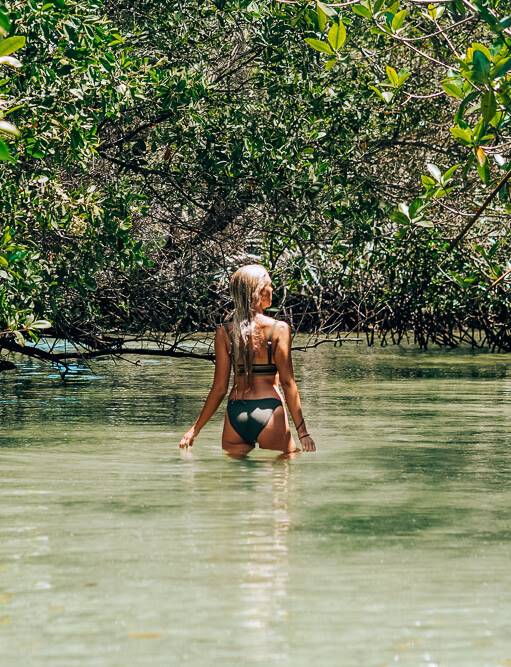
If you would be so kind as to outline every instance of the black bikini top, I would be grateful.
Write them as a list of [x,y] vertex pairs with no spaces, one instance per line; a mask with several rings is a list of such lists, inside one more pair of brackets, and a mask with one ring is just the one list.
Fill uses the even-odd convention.
[[[267,340],[267,356],[268,362],[265,364],[252,364],[252,375],[272,375],[276,374],[278,370],[272,359],[273,351],[272,338],[273,340],[273,333],[277,322],[274,322]],[[223,326],[224,326],[231,342],[231,358],[234,359],[233,350],[233,343],[230,331],[226,322]],[[244,375],[244,368],[242,365],[238,365],[236,375]]]

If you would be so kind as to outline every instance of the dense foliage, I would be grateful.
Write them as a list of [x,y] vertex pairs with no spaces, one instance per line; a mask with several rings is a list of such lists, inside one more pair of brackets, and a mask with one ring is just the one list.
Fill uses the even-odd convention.
[[511,204],[506,180],[510,173],[511,18],[501,0],[447,0],[429,5],[419,1],[375,0],[328,5],[317,2],[179,1],[134,3],[93,0],[13,1],[0,11],[0,64],[6,75],[0,82],[0,166],[0,346],[19,351],[24,338],[38,331],[78,342],[92,354],[121,347],[126,338],[152,340],[171,354],[180,354],[188,331],[212,325],[227,313],[226,276],[241,262],[255,259],[268,264],[278,285],[276,307],[299,328],[329,334],[357,330],[379,340],[399,342],[410,330],[420,345],[469,343],[511,350],[508,285]]

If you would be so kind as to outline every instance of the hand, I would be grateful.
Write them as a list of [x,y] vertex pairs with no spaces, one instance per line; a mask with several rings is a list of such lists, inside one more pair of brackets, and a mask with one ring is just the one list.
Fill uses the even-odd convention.
[[312,452],[316,451],[316,446],[313,439],[312,439],[310,435],[307,435],[299,440],[302,446],[303,451],[308,452]]
[[187,448],[193,446],[193,442],[196,436],[195,428],[191,427],[184,435],[181,440],[179,444],[180,449],[181,448]]

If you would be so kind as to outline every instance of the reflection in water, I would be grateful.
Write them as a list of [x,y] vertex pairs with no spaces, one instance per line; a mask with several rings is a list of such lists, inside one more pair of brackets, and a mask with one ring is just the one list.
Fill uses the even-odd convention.
[[137,366],[94,362],[95,376],[73,376],[64,385],[37,362],[22,364],[20,372],[0,375],[0,618],[2,666],[45,667],[168,667],[169,661],[187,667],[238,667],[245,664],[292,667],[329,666],[435,665],[503,667],[511,658],[508,621],[511,605],[507,591],[511,537],[511,410],[511,357],[501,355],[343,348],[321,349],[297,357],[296,365],[309,425],[319,445],[318,454],[282,461],[258,449],[243,461],[229,459],[220,451],[221,413],[207,425],[191,451],[179,451],[179,438],[199,412],[213,370],[211,364],[174,359]]
[[267,462],[266,469],[271,468],[271,490],[269,495],[264,487],[254,491],[270,506],[247,513],[246,520],[247,528],[241,531],[240,543],[246,556],[240,581],[241,598],[240,603],[240,619],[242,628],[245,632],[246,652],[251,661],[264,663],[272,660],[287,660],[289,653],[287,634],[288,609],[287,592],[288,574],[289,568],[287,539],[290,521],[288,509],[288,486],[290,470],[289,460]]

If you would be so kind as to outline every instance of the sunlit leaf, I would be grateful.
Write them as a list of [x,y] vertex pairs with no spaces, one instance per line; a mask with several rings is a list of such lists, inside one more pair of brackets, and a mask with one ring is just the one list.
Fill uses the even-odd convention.
[[37,320],[32,323],[31,326],[32,329],[39,329],[37,330],[47,329],[52,327],[52,324],[47,320],[41,319],[43,320]]
[[407,14],[407,10],[403,9],[395,14],[392,20],[391,25],[391,26],[394,31],[398,31],[403,25]]
[[469,129],[465,129],[458,126],[449,129],[451,134],[462,142],[466,145],[471,145],[473,141],[472,133]]
[[328,41],[334,51],[340,50],[343,46],[346,40],[346,31],[343,23],[341,21],[332,25],[328,33]]
[[437,183],[441,183],[442,174],[441,173],[440,169],[435,165],[431,163],[427,163],[427,168],[431,175]]
[[355,14],[364,18],[370,19],[372,18],[372,14],[371,10],[367,7],[361,4],[356,4],[351,7],[352,10]]
[[316,4],[317,9],[318,21],[319,27],[322,32],[325,30],[327,24],[330,17],[336,17],[336,12],[329,7],[323,3],[318,1]]
[[4,120],[0,120],[0,132],[8,135],[16,137],[20,136],[20,132],[17,127],[8,121]]
[[6,38],[0,41],[0,56],[4,56],[9,55],[13,53],[21,48],[25,45],[26,39],[24,36],[14,36]]
[[450,96],[460,100],[464,98],[464,94],[462,89],[460,85],[456,82],[451,79],[444,79],[441,83],[442,87],[446,94]]
[[4,65],[9,66],[15,68],[19,68],[23,65],[22,64],[17,58],[10,56],[0,56],[0,65]]
[[330,55],[335,54],[331,47],[327,43],[314,38],[306,38],[304,41],[310,46],[317,51],[329,54]]
[[481,146],[480,146],[476,148],[476,156],[478,161],[480,165],[482,165],[486,162],[487,158],[486,154],[484,150]]
[[392,84],[393,86],[398,87],[399,85],[399,77],[397,72],[392,66],[388,65],[386,65],[386,73],[388,78]]

